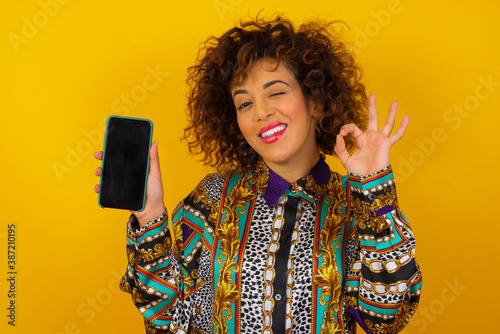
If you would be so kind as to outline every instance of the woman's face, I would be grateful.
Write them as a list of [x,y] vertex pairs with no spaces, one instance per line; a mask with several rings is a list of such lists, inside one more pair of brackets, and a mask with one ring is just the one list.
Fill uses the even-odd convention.
[[282,167],[296,168],[305,164],[312,167],[319,157],[315,136],[315,115],[314,104],[305,98],[299,84],[285,63],[281,62],[275,71],[276,62],[270,59],[261,59],[254,64],[247,74],[246,78],[241,85],[232,85],[231,92],[237,112],[237,119],[240,130],[248,143],[263,159],[270,168],[277,172]]

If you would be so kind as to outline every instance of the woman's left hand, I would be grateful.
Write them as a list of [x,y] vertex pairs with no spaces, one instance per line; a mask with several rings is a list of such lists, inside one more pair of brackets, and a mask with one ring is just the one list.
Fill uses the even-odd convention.
[[[369,98],[368,105],[368,124],[366,132],[362,132],[356,125],[352,123],[342,126],[336,140],[335,152],[346,170],[351,173],[361,176],[366,176],[377,172],[390,165],[390,148],[403,137],[409,122],[409,115],[404,116],[399,127],[394,134],[390,135],[394,127],[398,103],[394,102],[391,104],[387,118],[379,132],[378,127],[378,116],[376,106],[376,97],[373,93]],[[344,137],[350,134],[355,140],[357,150],[351,155],[346,149]]]

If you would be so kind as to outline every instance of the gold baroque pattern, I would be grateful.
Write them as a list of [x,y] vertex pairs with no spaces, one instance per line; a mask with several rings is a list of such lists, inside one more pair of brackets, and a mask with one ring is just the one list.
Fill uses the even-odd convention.
[[183,244],[183,233],[182,226],[183,222],[182,219],[178,219],[173,225],[174,241],[173,254],[177,256],[177,259],[179,262],[180,258],[180,254],[182,254]]
[[320,231],[319,242],[322,247],[315,256],[322,256],[322,264],[314,278],[313,283],[322,289],[319,301],[322,306],[327,305],[320,333],[325,334],[337,333],[341,332],[338,322],[335,319],[334,312],[339,311],[342,290],[341,279],[335,257],[335,249],[340,247],[340,240],[338,236],[342,233],[342,226],[348,222],[347,215],[342,215],[342,207],[345,202],[345,198],[346,194],[339,179],[332,178],[327,187],[332,198],[330,200],[334,202],[329,206],[322,231]]
[[371,213],[383,208],[392,205],[395,210],[397,210],[398,205],[395,187],[387,187],[383,189],[383,194],[378,195],[371,204],[358,198],[352,200],[351,208],[353,208],[353,212],[356,216],[356,221],[359,228],[364,229],[368,227],[377,232],[378,233],[382,232],[386,228],[392,225],[388,221],[387,222],[384,215],[375,218]]
[[315,182],[313,177],[309,174],[306,178],[306,192],[310,194],[312,194],[313,197],[317,198],[331,189],[332,182],[328,182],[327,184],[320,185]]
[[363,322],[367,329],[371,332],[375,334],[386,334],[397,333],[401,331],[407,325],[411,318],[415,313],[418,306],[418,301],[410,305],[405,300],[401,306],[396,313],[394,317],[394,321],[390,324],[386,323],[380,324],[373,324],[369,319],[365,319]]
[[349,296],[346,298],[345,307],[347,309],[350,307],[354,309],[358,309],[358,303],[356,298],[351,296]]
[[126,280],[126,276],[128,273],[128,269],[126,274],[122,278],[119,285],[121,291],[123,292],[132,293],[132,289],[127,279]]
[[[145,322],[145,328],[147,333],[150,334],[161,334],[166,332],[162,331],[164,330],[158,329],[153,325],[147,322],[145,318],[144,324]],[[176,333],[180,333],[180,331],[178,332],[174,332]]]
[[[184,299],[188,296],[201,289],[206,282],[206,280],[201,279],[197,279],[198,273],[198,269],[193,269],[190,274],[185,274],[182,270],[181,273],[181,280],[183,284],[184,290]],[[196,286],[192,289],[190,288],[194,285]]]
[[192,192],[191,194],[193,198],[194,202],[201,204],[202,206],[209,210],[210,213],[208,219],[214,223],[217,219],[217,215],[218,211],[217,209],[219,205],[218,201],[208,198],[203,181],[213,177],[209,175],[201,182],[197,186]]
[[206,333],[202,330],[194,327],[194,322],[196,318],[202,311],[201,307],[195,304],[193,304],[193,313],[191,317],[191,320],[189,324],[189,333],[192,334],[204,334]]
[[139,249],[136,254],[133,251],[127,250],[127,254],[129,262],[134,264],[138,264],[142,262],[149,262],[162,257],[170,250],[172,245],[170,238],[166,237],[163,243],[159,243],[154,246],[153,249]]
[[267,183],[269,176],[269,170],[268,168],[262,160],[260,158],[256,165],[256,169],[252,178],[251,181],[252,184],[256,185],[262,194],[265,194],[267,185]]
[[131,292],[131,296],[134,303],[149,303],[150,301],[148,300],[143,298],[137,288],[133,288]]
[[205,190],[204,181],[209,180],[213,176],[209,175],[208,175],[200,182],[199,182],[195,188],[191,193],[191,196],[194,202],[199,203],[205,203],[207,199],[206,191]]
[[[362,229],[370,228],[374,231],[378,233],[380,233],[385,229],[390,227],[391,223],[387,221],[385,216],[381,216],[377,217],[362,217],[361,219],[357,219],[356,222],[359,228]],[[354,200],[354,205],[361,205],[359,199]]]
[[240,247],[239,232],[239,213],[244,214],[246,213],[245,203],[254,199],[255,195],[248,185],[250,177],[249,173],[245,173],[238,181],[238,183],[230,192],[226,198],[222,210],[222,214],[226,213],[224,220],[220,225],[216,232],[216,236],[220,241],[220,249],[222,250],[217,259],[218,263],[221,264],[214,303],[214,317],[216,333],[228,333],[228,327],[225,322],[232,319],[234,315],[232,311],[231,304],[237,301],[240,297],[240,293],[232,279],[231,274],[238,271],[239,267],[235,260]]

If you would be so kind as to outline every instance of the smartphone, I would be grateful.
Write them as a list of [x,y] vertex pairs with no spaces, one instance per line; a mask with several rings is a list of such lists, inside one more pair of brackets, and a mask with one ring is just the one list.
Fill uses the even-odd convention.
[[139,211],[143,209],[145,204],[147,183],[149,168],[150,149],[153,129],[153,125],[150,120],[138,118],[115,116],[110,116],[107,120],[103,152],[102,167],[102,173],[100,181],[99,204],[101,207],[132,210]]

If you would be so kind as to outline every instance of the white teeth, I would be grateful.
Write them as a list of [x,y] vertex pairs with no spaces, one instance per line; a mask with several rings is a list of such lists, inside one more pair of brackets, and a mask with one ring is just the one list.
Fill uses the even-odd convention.
[[286,125],[280,125],[263,133],[261,135],[262,138],[265,138],[270,136],[285,129],[286,127]]

